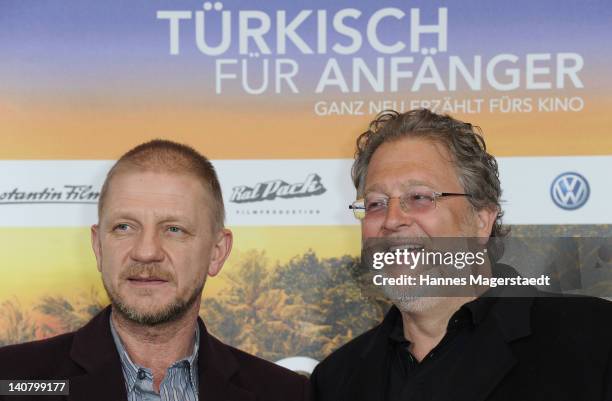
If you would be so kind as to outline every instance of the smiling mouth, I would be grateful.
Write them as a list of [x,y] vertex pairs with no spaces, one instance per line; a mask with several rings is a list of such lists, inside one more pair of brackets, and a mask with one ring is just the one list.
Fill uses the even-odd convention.
[[403,245],[393,246],[389,247],[389,251],[393,252],[397,250],[406,250],[410,252],[418,252],[426,248],[422,245],[418,244],[407,244]]

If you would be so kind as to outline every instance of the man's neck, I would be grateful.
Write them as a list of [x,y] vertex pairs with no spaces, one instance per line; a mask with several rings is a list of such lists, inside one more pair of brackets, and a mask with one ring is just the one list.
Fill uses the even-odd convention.
[[152,370],[154,378],[154,389],[159,393],[159,387],[169,367],[175,362],[192,354],[194,348],[195,334],[197,323],[198,309],[192,308],[177,320],[154,326],[147,326],[129,320],[116,311],[110,315],[115,329],[121,340],[123,345],[131,360],[138,365]]
[[446,333],[449,321],[451,317],[462,305],[475,299],[474,297],[454,297],[452,298],[446,298],[422,310],[410,311],[401,311],[404,335],[406,339],[410,341],[410,351],[419,362],[440,342]]

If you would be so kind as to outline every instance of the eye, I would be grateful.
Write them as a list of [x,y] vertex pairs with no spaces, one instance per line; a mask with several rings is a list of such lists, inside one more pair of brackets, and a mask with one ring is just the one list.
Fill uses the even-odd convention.
[[183,229],[177,226],[170,226],[166,229],[170,232],[173,233],[182,233],[183,231]]
[[407,199],[410,203],[419,204],[427,204],[433,202],[433,197],[431,193],[423,192],[415,192],[407,194]]
[[383,198],[379,198],[375,199],[369,199],[365,201],[365,210],[369,212],[380,210],[385,208],[387,204],[387,200]]
[[123,232],[127,231],[130,227],[128,224],[124,223],[121,223],[114,226],[113,231]]

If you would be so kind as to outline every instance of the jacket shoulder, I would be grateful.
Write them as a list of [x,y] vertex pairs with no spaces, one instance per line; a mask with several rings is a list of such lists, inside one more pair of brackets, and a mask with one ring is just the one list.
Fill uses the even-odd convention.
[[544,293],[543,295],[535,298],[532,310],[533,316],[532,323],[537,326],[554,324],[561,329],[559,333],[565,333],[569,336],[579,338],[589,338],[591,342],[599,338],[603,340],[612,338],[612,302],[599,298],[584,296],[556,296]]
[[70,351],[74,336],[74,331],[46,339],[24,343],[11,345],[0,348],[0,379],[45,379],[47,378],[52,379],[66,371],[67,365],[73,365],[70,361]]
[[340,347],[323,360],[318,366],[323,368],[328,366],[332,367],[339,363],[345,363],[359,358],[361,354],[369,348],[373,339],[377,333],[380,327],[380,324],[359,335]]
[[361,358],[361,355],[372,346],[372,343],[380,328],[381,324],[365,332],[351,340],[333,352],[317,365],[311,376],[312,385],[315,392],[320,388],[331,388],[336,387],[337,383],[342,383],[346,382]]
[[308,378],[302,375],[263,359],[223,343],[219,340],[213,337],[213,341],[217,342],[216,346],[226,348],[234,357],[239,366],[238,373],[236,379],[242,386],[249,389],[260,396],[262,399],[271,400],[309,400],[309,391]]

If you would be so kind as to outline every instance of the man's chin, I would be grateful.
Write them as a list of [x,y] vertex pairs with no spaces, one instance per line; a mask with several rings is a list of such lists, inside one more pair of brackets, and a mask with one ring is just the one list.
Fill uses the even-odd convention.
[[177,299],[158,299],[162,297],[143,297],[147,299],[138,298],[134,299],[114,295],[109,293],[109,297],[113,306],[113,310],[119,314],[125,319],[138,324],[148,326],[154,326],[172,322],[178,320],[184,316],[187,312],[193,308],[200,298],[202,292],[201,289],[193,292],[189,298]]
[[141,325],[152,326],[163,324],[175,321],[184,316],[186,312],[190,309],[193,303],[189,304],[182,302],[174,302],[159,306],[152,308],[149,306],[138,306],[125,303],[117,299],[112,300],[113,310],[120,314],[125,319]]
[[397,297],[389,300],[402,312],[407,313],[417,313],[426,311],[430,309],[439,303],[440,303],[443,298],[435,297],[418,297],[416,296],[412,297]]
[[170,296],[164,292],[156,292],[154,296],[148,294],[146,295],[135,292],[116,291],[103,280],[104,287],[111,302],[113,309],[125,319],[141,325],[152,326],[168,323],[178,320],[184,316],[197,303],[199,308],[199,302],[204,285],[204,281],[198,288],[194,288],[187,298],[174,295]]

